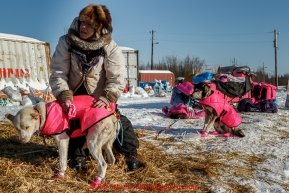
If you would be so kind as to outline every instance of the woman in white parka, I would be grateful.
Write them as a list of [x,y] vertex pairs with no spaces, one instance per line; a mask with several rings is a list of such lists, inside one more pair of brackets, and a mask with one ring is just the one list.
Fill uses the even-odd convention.
[[[49,82],[53,93],[56,98],[61,104],[63,111],[67,113],[74,96],[79,95],[91,95],[96,99],[93,107],[104,108],[112,102],[117,103],[118,98],[125,88],[124,76],[125,72],[125,66],[123,54],[120,49],[111,37],[112,29],[110,11],[103,5],[91,4],[80,11],[79,16],[73,21],[67,34],[60,37],[58,44],[52,58],[50,66],[51,74]],[[137,158],[137,149],[139,146],[139,142],[133,130],[131,123],[125,116],[121,115],[120,118],[124,131],[123,136],[123,143],[115,142],[114,147],[121,153],[125,155],[129,169],[132,170],[139,168],[139,162]],[[70,165],[74,168],[79,169],[86,163],[86,159],[87,153],[82,148],[86,138],[82,137],[78,138],[70,139],[69,148]],[[71,129],[81,127],[77,120],[70,123]]]

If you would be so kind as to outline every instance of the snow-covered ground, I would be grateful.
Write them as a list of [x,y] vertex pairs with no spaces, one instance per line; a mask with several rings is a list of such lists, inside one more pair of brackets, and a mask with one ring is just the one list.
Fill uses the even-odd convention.
[[[284,108],[287,91],[284,89],[279,89],[277,92],[278,113],[258,113],[254,112],[240,113],[242,120],[240,127],[246,135],[244,138],[233,137],[225,138],[221,136],[212,136],[210,135],[206,138],[201,138],[198,133],[202,128],[203,124],[203,119],[174,120],[167,117],[162,113],[162,107],[166,106],[171,107],[169,103],[171,96],[161,97],[143,97],[136,95],[125,94],[121,96],[118,102],[118,107],[122,114],[126,115],[131,121],[134,127],[138,129],[144,129],[150,131],[151,135],[146,135],[145,140],[152,140],[156,130],[161,130],[173,124],[170,130],[160,134],[163,136],[168,136],[176,138],[176,141],[195,141],[201,144],[206,144],[209,138],[211,145],[204,145],[206,151],[215,150],[223,152],[228,152],[232,151],[247,154],[261,155],[266,156],[267,160],[257,165],[260,170],[255,172],[257,176],[266,176],[269,181],[263,181],[258,179],[252,179],[249,183],[258,192],[286,192],[286,190],[276,182],[280,182],[283,184],[289,184],[289,120],[288,122],[289,111]],[[4,115],[8,112],[14,114],[23,106],[11,106],[9,107],[0,107],[0,120],[5,119]],[[215,187],[215,192],[226,192],[221,188]],[[166,151],[179,151],[169,147]],[[189,154],[193,154],[193,151],[185,150]]]
[[[220,136],[209,136],[205,139],[200,137],[198,133],[203,127],[203,119],[174,120],[167,117],[162,114],[162,107],[166,106],[171,107],[169,103],[170,96],[163,98],[159,97],[143,98],[126,96],[122,96],[119,101],[119,108],[122,114],[126,115],[131,121],[134,127],[152,131],[151,136],[146,136],[146,140],[152,140],[155,135],[154,130],[162,130],[173,124],[170,130],[160,135],[174,136],[177,141],[198,141],[199,144],[206,148],[205,151],[237,152],[241,154],[261,155],[267,158],[265,162],[261,163],[256,167],[261,169],[256,172],[257,178],[241,183],[247,183],[254,188],[255,191],[260,193],[269,192],[286,192],[286,190],[274,181],[281,182],[281,184],[289,184],[289,111],[284,108],[287,93],[285,89],[278,89],[276,98],[278,106],[278,113],[258,113],[254,112],[240,113],[242,120],[240,127],[246,135],[244,138],[231,137],[227,138]],[[181,151],[193,155],[194,150],[189,150],[170,148],[165,151]],[[215,192],[225,192],[225,188],[215,187]],[[265,175],[268,182],[261,180]],[[206,144],[210,138],[210,145]]]

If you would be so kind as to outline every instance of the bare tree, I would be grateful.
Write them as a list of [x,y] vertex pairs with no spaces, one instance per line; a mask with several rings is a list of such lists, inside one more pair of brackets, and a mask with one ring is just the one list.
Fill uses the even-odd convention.
[[205,61],[204,60],[200,60],[198,57],[194,57],[192,58],[193,66],[193,72],[200,72],[203,66],[204,64],[205,66]]
[[166,63],[167,69],[174,73],[175,73],[176,78],[178,75],[179,77],[178,68],[178,64],[179,62],[177,56],[165,56],[165,58],[163,58],[163,61]]

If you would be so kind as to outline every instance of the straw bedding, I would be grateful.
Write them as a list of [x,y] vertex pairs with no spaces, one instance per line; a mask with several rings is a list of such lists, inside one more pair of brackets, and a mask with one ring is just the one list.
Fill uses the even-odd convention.
[[[157,138],[153,138],[144,140],[140,138],[139,158],[142,164],[142,168],[133,172],[128,172],[126,164],[123,156],[115,152],[116,160],[116,164],[108,166],[107,174],[104,183],[111,185],[123,185],[127,184],[136,185],[149,185],[154,188],[147,190],[144,188],[138,191],[147,192],[160,191],[155,188],[159,185],[177,185],[185,187],[194,186],[194,189],[186,190],[167,189],[162,192],[214,192],[212,187],[216,186],[222,187],[228,191],[225,192],[256,192],[250,185],[250,180],[257,178],[262,178],[256,176],[255,171],[260,169],[258,165],[266,160],[266,157],[259,155],[249,155],[239,152],[224,152],[203,148],[219,142],[209,139],[204,143],[199,143],[195,141],[183,141],[161,135]],[[9,122],[0,121],[0,192],[11,192],[16,193],[31,192],[35,193],[70,192],[75,192],[79,193],[97,191],[90,189],[89,185],[95,178],[97,174],[97,163],[92,159],[88,162],[86,170],[78,172],[70,168],[66,172],[65,180],[55,180],[50,178],[58,168],[58,155],[56,145],[52,138],[45,139],[46,145],[41,137],[32,137],[32,140],[26,144],[20,144],[18,140],[18,136],[17,132]],[[100,192],[136,192],[138,190],[124,189],[108,189],[97,190]],[[275,182],[287,190],[289,190],[288,184],[282,184],[282,182]],[[142,136],[142,130],[136,130],[137,136]],[[145,131],[145,135],[150,135],[150,131]],[[265,177],[262,177],[264,181],[269,180]]]

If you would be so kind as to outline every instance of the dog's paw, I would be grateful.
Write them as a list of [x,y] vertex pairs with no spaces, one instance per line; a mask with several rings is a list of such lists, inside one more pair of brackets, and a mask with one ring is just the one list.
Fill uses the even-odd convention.
[[95,189],[93,188],[98,188],[101,184],[103,180],[104,179],[100,176],[98,176],[95,181],[90,184],[90,188]]
[[226,133],[222,135],[225,137],[230,137],[230,133]]
[[206,131],[200,131],[201,137],[206,137],[208,134]]
[[101,184],[101,180],[96,179],[95,181],[90,184],[90,188],[94,189],[99,187]]
[[209,133],[212,135],[218,135],[218,132],[217,131],[213,131]]
[[61,170],[59,171],[52,176],[51,178],[54,179],[64,179],[64,170]]
[[62,175],[58,173],[56,173],[50,178],[55,179],[64,179],[64,174]]

